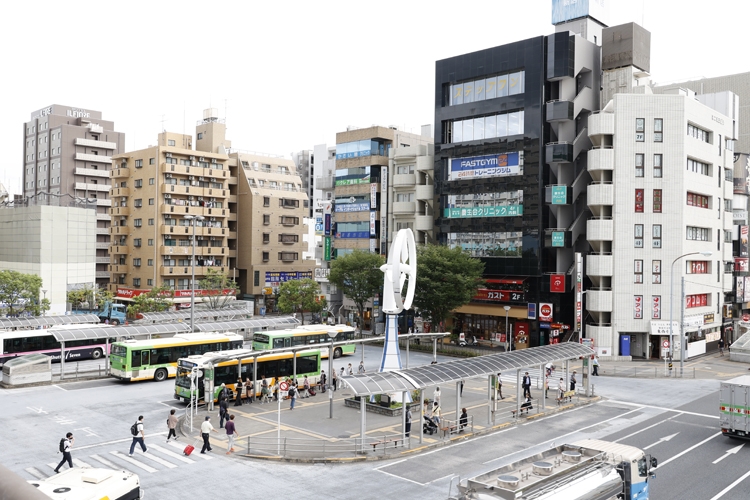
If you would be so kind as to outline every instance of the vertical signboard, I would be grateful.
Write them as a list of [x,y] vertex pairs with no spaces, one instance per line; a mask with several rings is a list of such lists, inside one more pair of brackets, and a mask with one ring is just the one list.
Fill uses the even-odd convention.
[[326,201],[323,207],[324,217],[324,236],[331,236],[331,220],[332,204],[330,201]]
[[330,261],[331,259],[331,238],[330,236],[326,236],[325,238],[324,236],[324,260],[326,261]]
[[372,238],[369,240],[370,244],[370,252],[372,253],[376,253],[377,251],[377,240],[373,238]]
[[551,235],[551,243],[552,247],[565,247],[565,231],[553,231]]
[[531,320],[537,319],[537,312],[536,303],[528,303],[527,312],[527,318]]
[[556,205],[563,205],[567,204],[567,196],[568,190],[567,186],[563,185],[564,186],[551,186],[551,204]]
[[388,199],[388,169],[384,165],[381,169],[381,202],[380,217],[381,221],[380,228],[380,253],[385,256],[387,253],[387,243],[388,225],[387,221]]
[[369,231],[370,236],[375,236],[376,234],[376,212],[371,210],[370,215],[370,233]]
[[370,184],[371,188],[369,189],[371,190],[370,195],[370,208],[373,209],[377,208],[377,183],[374,182]]
[[575,256],[576,272],[575,299],[576,314],[575,315],[576,320],[575,331],[580,332],[582,327],[582,302],[583,292],[582,288],[583,260],[581,252],[576,252]]
[[661,296],[656,295],[652,297],[652,312],[651,319],[661,319]]
[[634,319],[643,319],[643,295],[634,295]]
[[317,216],[316,214],[315,221],[315,235],[318,236],[323,236],[324,234],[324,229],[323,216]]
[[551,274],[550,277],[550,292],[555,293],[565,293],[565,274]]
[[748,225],[740,225],[740,238],[739,257],[746,258],[744,257],[749,257],[748,252]]
[[744,277],[738,276],[736,279],[735,302],[738,303],[742,303],[744,300]]

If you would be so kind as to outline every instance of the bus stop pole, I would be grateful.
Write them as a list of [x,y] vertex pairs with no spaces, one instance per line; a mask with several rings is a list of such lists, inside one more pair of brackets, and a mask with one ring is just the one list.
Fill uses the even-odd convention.
[[402,407],[402,423],[401,421],[402,427],[402,444],[405,443],[406,437],[406,415],[409,405],[407,397],[408,391],[401,391]]
[[109,337],[105,337],[105,375],[109,376],[110,365],[109,360],[109,353],[110,349],[109,342]]
[[437,337],[434,337],[433,340],[433,363],[437,363]]
[[406,339],[406,355],[405,362],[406,360],[405,367],[406,368],[410,367],[409,366],[409,349],[410,339],[408,336]]
[[423,443],[424,427],[424,390],[423,388],[419,390],[420,394],[420,416],[422,416],[419,423],[419,443],[421,444]]
[[257,395],[257,356],[253,356],[253,386],[252,399],[255,400]]
[[[361,453],[365,454],[366,450],[365,446],[366,430],[366,400],[368,399],[367,395],[362,394],[360,397],[360,414],[361,412],[360,421],[360,427]],[[421,437],[420,440],[421,443]]]
[[520,369],[518,370],[517,371],[517,387],[516,391],[517,393],[516,414],[516,418],[520,418],[520,409],[522,394],[521,373]]
[[460,413],[462,396],[461,395],[461,381],[457,381],[456,384],[456,420],[458,423]]
[[492,395],[493,385],[493,376],[488,374],[488,381],[487,404],[487,420],[488,426],[492,424],[492,399],[493,393]]
[[297,350],[293,350],[293,375],[292,382],[294,385],[295,389],[297,389],[297,358],[298,352]]
[[546,373],[544,364],[540,364],[540,376],[543,376],[542,383],[542,390],[545,395],[541,400],[542,402],[542,410],[546,410],[546,402],[548,386],[549,381]]
[[65,356],[65,343],[66,342],[62,341],[60,342],[61,346],[61,357],[60,361],[61,365],[59,366],[61,367],[60,372],[60,381],[64,380],[64,376]]
[[570,390],[569,381],[570,383],[569,370],[569,360],[565,360],[565,375],[564,386],[566,387],[566,391]]

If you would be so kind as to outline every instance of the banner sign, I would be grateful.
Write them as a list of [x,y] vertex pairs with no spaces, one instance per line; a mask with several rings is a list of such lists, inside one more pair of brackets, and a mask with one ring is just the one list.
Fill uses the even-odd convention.
[[381,212],[380,239],[381,255],[387,255],[387,243],[388,225],[387,220],[388,194],[388,169],[384,165],[381,169],[381,207],[380,214]]
[[550,293],[565,293],[565,274],[551,274],[550,277]]
[[327,212],[324,216],[324,232],[325,236],[330,236],[331,234],[331,214]]
[[330,261],[331,259],[331,237],[327,235],[324,239],[324,260],[326,261]]
[[643,319],[643,295],[634,295],[634,319]]
[[661,296],[652,296],[652,312],[651,319],[661,319]]
[[370,208],[373,209],[377,208],[377,183],[371,183],[370,186]]
[[485,289],[478,289],[472,300],[484,300],[504,302],[523,302],[525,297],[524,292]]
[[748,226],[743,224],[740,228],[740,238],[739,257],[749,257],[748,250]]
[[335,206],[335,212],[350,212],[369,211],[371,208],[371,202],[361,203],[345,203],[337,202]]
[[567,204],[568,187],[563,185],[561,186],[557,185],[555,186],[551,186],[551,204],[556,205],[563,205]]
[[376,234],[376,212],[371,210],[370,215],[370,220],[369,235],[371,236],[375,236]]
[[489,217],[506,217],[523,215],[523,205],[507,205],[505,206],[489,206],[448,208],[444,209],[444,217],[449,218],[466,218]]
[[449,180],[469,179],[518,175],[522,175],[518,152],[504,154],[452,159],[450,162]]
[[369,238],[370,235],[368,231],[351,231],[347,232],[336,232],[336,238],[347,239],[365,238]]
[[580,252],[576,252],[575,254],[576,274],[575,303],[576,311],[575,309],[576,326],[575,331],[580,332],[582,327],[582,304],[583,292],[582,287],[583,265],[583,257]]
[[553,231],[551,235],[552,239],[552,247],[564,247],[565,245],[565,232],[563,231]]
[[[118,287],[116,295],[117,298],[134,298],[142,294],[150,293],[151,289],[140,289],[120,288]],[[201,297],[221,295],[235,295],[236,290],[230,289],[224,289],[220,291],[216,290],[195,289],[195,297]],[[164,297],[168,297],[173,294],[173,298],[188,298],[192,296],[193,289],[183,289],[179,290],[168,291],[161,294]]]
[[282,283],[289,281],[305,279],[306,278],[313,278],[313,271],[285,272],[279,272],[265,271],[265,287],[269,286],[273,287],[278,286]]
[[530,319],[537,319],[536,304],[537,303],[528,303],[527,312],[527,318]]
[[539,321],[551,322],[553,318],[553,304],[549,303],[540,303],[539,308]]

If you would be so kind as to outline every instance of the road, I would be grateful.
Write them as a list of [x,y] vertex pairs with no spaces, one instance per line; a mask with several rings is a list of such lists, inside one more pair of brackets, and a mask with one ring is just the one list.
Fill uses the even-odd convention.
[[[243,498],[249,494],[277,498],[312,498],[345,499],[396,498],[423,499],[447,498],[450,484],[457,477],[473,476],[558,444],[588,438],[611,440],[648,449],[660,461],[656,479],[652,483],[652,499],[745,499],[750,488],[750,447],[718,435],[718,382],[713,380],[640,380],[600,377],[594,380],[597,394],[604,396],[601,402],[550,417],[544,417],[492,434],[395,460],[345,464],[292,464],[251,460],[219,454],[181,456],[182,443],[165,443],[165,420],[169,408],[185,408],[172,398],[173,382],[128,384],[112,380],[76,382],[41,387],[0,391],[0,439],[5,444],[0,463],[27,479],[49,476],[60,457],[56,452],[60,437],[70,430],[76,436],[73,456],[79,465],[123,468],[139,474],[148,499],[164,499],[189,493],[204,497]],[[138,415],[144,415],[149,453],[127,457],[130,443],[129,428]],[[374,347],[366,347],[366,366],[375,366],[381,351]],[[430,363],[431,354],[411,352],[411,365]],[[465,391],[486,391],[486,380],[467,381]],[[350,359],[358,362],[359,354]]]

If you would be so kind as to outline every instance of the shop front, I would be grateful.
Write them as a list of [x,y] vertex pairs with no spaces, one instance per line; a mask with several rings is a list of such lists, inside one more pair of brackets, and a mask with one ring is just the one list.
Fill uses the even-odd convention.
[[[475,336],[478,340],[488,342],[494,346],[506,346],[507,342],[511,342],[510,349],[521,349],[539,344],[532,343],[531,325],[528,319],[528,306],[508,306],[507,316],[503,305],[475,304],[470,304],[458,308],[454,313],[454,320],[451,332],[457,334],[464,333],[466,337]],[[510,337],[506,336],[510,332]]]

